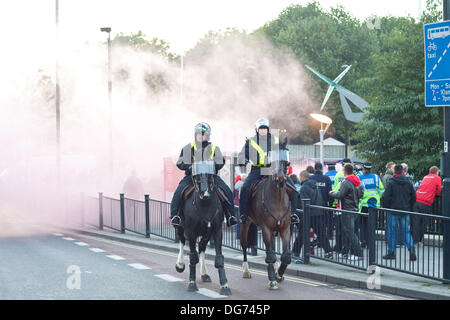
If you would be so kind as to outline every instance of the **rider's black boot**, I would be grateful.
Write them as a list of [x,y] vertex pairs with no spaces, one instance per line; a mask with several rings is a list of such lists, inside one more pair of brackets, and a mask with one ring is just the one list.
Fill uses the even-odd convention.
[[299,224],[300,222],[300,220],[297,214],[296,213],[292,213],[291,218],[291,224]]
[[175,227],[179,226],[180,224],[181,226],[181,220],[180,216],[176,215],[175,216],[171,218],[171,224]]

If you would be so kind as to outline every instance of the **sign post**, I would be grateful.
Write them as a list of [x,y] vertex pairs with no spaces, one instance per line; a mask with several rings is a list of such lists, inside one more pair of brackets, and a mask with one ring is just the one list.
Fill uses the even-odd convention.
[[445,21],[436,23],[424,25],[425,53],[425,105],[429,107],[434,106],[450,106],[450,21]]
[[[450,39],[450,0],[443,0],[443,22],[424,25],[425,74],[425,105],[428,107],[439,106],[444,107],[444,150],[441,154],[441,168],[443,177],[442,200],[442,215],[450,218],[450,154],[448,148],[448,143],[450,139]],[[450,281],[450,223],[444,220],[443,237],[443,278]]]

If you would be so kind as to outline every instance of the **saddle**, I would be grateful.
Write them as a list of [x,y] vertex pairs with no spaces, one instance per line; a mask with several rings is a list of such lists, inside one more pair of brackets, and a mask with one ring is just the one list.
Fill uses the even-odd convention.
[[249,192],[251,198],[253,198],[256,194],[256,193],[263,184],[266,178],[265,177],[261,177],[253,183],[250,187]]
[[[193,185],[189,185],[185,187],[182,192],[182,201],[186,201],[193,192],[194,192],[195,188]],[[222,204],[224,204],[226,203],[230,205],[233,205],[227,198],[224,191],[219,187],[217,187],[216,190],[216,192]],[[179,206],[182,207],[182,206],[183,205]]]
[[[249,193],[251,198],[253,198],[256,194],[257,192],[263,184],[263,183],[267,177],[265,176],[266,177],[262,177],[256,181],[250,186]],[[286,184],[288,188],[286,189],[289,196],[290,196],[293,191],[296,191],[294,186],[287,182],[287,184]]]

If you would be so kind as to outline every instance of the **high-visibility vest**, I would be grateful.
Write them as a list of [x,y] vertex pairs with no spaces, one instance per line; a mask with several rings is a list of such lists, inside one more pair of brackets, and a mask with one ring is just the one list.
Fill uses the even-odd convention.
[[[264,151],[253,139],[249,139],[250,143],[250,147],[251,146],[258,152],[259,158],[259,162],[255,164],[256,163],[252,163],[252,166],[258,167],[265,166],[265,160],[267,156],[267,152]],[[277,138],[275,135],[274,140],[277,145],[279,142],[278,136]]]
[[[214,155],[216,146],[213,144],[211,144],[211,153],[210,157],[212,161],[214,159]],[[191,147],[192,149],[193,147],[196,152],[198,150],[195,142],[191,142]],[[193,155],[193,159],[195,162],[195,152]]]
[[[334,180],[334,184],[332,188],[333,192],[338,192],[340,188],[340,186],[345,177],[344,172],[345,171],[339,171],[335,176]],[[333,207],[337,207],[337,204],[338,200],[334,200],[334,201],[332,205]]]
[[344,171],[340,171],[335,175],[334,182],[333,191],[335,192],[339,191],[340,186],[342,181],[344,180],[345,176]]
[[368,207],[368,200],[372,198],[376,199],[377,203],[376,202],[376,207],[380,207],[380,203],[381,197],[385,190],[382,182],[379,176],[370,172],[369,174],[362,175],[358,178],[360,178],[363,189],[363,196],[360,202],[359,206],[360,208],[364,207]]

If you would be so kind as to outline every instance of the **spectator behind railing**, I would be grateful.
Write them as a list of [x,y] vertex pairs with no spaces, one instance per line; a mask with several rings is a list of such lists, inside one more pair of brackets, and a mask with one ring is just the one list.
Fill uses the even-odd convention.
[[386,164],[386,171],[382,178],[382,182],[385,187],[387,186],[387,182],[393,177],[394,172],[394,168],[396,164],[395,163],[391,161]]
[[[442,181],[439,175],[439,168],[433,165],[429,170],[429,174],[424,177],[421,183],[416,192],[416,201],[414,207],[414,211],[419,213],[432,214],[432,206],[435,199],[440,193],[442,188]],[[412,216],[411,218],[413,241],[415,245],[421,245],[423,242],[425,227],[428,223],[429,219],[417,216]]]
[[[416,195],[412,183],[404,176],[402,165],[395,165],[393,177],[387,181],[386,189],[381,201],[383,207],[393,209],[404,211],[412,211],[416,199]],[[406,239],[406,245],[410,253],[410,261],[416,261],[415,249],[410,232],[409,221],[409,215],[391,212],[388,211],[387,215],[386,228],[387,247],[388,251],[386,255],[383,256],[383,259],[396,259],[395,251],[396,245],[399,241],[397,234],[398,234],[398,226],[400,226],[400,230],[399,237]]]
[[344,167],[344,179],[340,185],[339,191],[335,192],[331,191],[329,195],[332,198],[339,200],[339,207],[344,210],[355,211],[355,214],[344,212],[343,211],[341,219],[343,236],[345,245],[340,256],[351,261],[363,260],[363,252],[358,238],[355,232],[355,222],[357,215],[359,204],[359,200],[362,196],[362,190],[361,183],[358,177],[353,174],[354,167],[350,164],[346,164]]
[[133,170],[130,175],[126,180],[123,187],[123,191],[125,195],[125,197],[132,199],[138,200],[142,200],[144,197],[144,189],[142,181],[137,177],[137,174],[135,170]]

